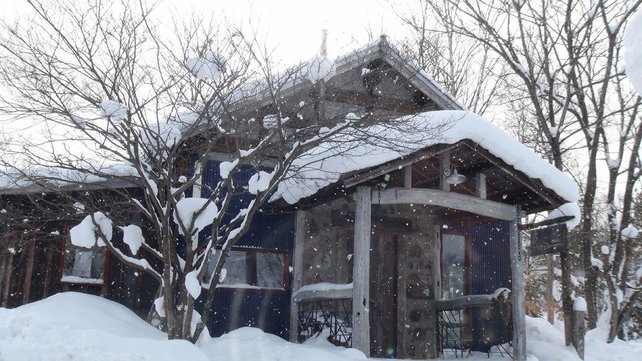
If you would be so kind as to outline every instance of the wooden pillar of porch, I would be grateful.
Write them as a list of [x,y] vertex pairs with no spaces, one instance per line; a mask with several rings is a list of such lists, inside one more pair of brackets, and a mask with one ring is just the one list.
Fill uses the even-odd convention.
[[513,361],[526,361],[526,346],[525,323],[525,309],[524,305],[525,297],[525,287],[523,258],[521,246],[522,246],[521,238],[519,233],[520,213],[520,208],[516,206],[515,217],[510,223],[510,232],[509,234],[511,266],[512,300],[513,336]]
[[371,223],[371,201],[372,197],[370,187],[358,187],[355,200],[354,242],[353,285],[352,314],[353,327],[352,340],[352,347],[362,351],[366,356],[370,355],[369,289],[370,249]]
[[294,343],[298,342],[298,304],[295,300],[295,292],[301,288],[303,279],[303,268],[304,248],[306,232],[305,223],[306,216],[304,211],[300,210],[296,212],[295,225],[295,240],[293,260],[292,293],[290,311],[290,330],[289,335],[290,342]]

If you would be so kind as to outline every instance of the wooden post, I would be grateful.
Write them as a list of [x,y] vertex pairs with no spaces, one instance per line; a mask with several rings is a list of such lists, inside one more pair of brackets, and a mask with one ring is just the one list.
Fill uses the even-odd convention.
[[476,176],[476,185],[475,183],[476,191],[476,197],[483,199],[487,199],[487,190],[486,175],[483,173],[478,173]]
[[567,346],[571,344],[573,339],[573,301],[571,297],[571,289],[572,285],[571,280],[571,267],[568,255],[567,242],[566,235],[567,237],[567,231],[566,227],[562,227],[560,236],[562,239],[562,250],[560,251],[560,255],[562,291],[562,305],[564,317],[565,337],[565,345]]
[[4,283],[6,267],[7,259],[6,255],[2,254],[2,252],[0,249],[0,305],[2,304],[2,300],[4,287]]
[[31,287],[31,283],[33,274],[33,270],[35,254],[35,244],[36,242],[33,236],[29,243],[27,257],[25,274],[23,282],[22,304],[26,304],[29,303]]
[[12,277],[14,265],[14,258],[16,243],[15,237],[12,234],[9,244],[9,253],[8,258],[6,262],[4,278],[3,284],[4,288],[2,291],[2,307],[7,307],[8,305],[9,297],[12,285]]
[[54,250],[55,246],[55,239],[49,239],[46,246],[45,245],[46,259],[45,274],[43,286],[43,290],[42,297],[44,298],[48,297],[49,293],[52,275],[52,270]]
[[546,257],[547,268],[546,283],[546,305],[547,319],[550,324],[554,324],[555,320],[555,316],[556,302],[553,295],[554,279],[554,258],[552,254],[548,254],[544,257]]
[[519,207],[516,207],[516,218],[510,222],[510,229],[509,233],[510,237],[511,275],[512,283],[512,307],[513,329],[513,359],[516,361],[526,361],[525,309],[524,305],[525,297],[525,287],[521,238],[519,233],[520,213]]
[[[586,332],[585,315],[585,309],[574,309],[573,316],[573,344],[580,358],[584,360],[584,337]],[[585,306],[586,302],[582,300]]]
[[305,212],[300,210],[296,212],[295,227],[295,241],[293,258],[292,293],[290,309],[290,342],[297,342],[298,330],[298,305],[294,300],[294,294],[302,285],[304,247],[306,234],[305,229]]
[[408,165],[404,168],[404,188],[412,188],[412,164]]
[[369,279],[370,257],[371,215],[371,191],[370,187],[358,187],[356,194],[355,225],[354,226],[354,255],[353,278],[353,294],[352,311],[353,325],[352,346],[357,349],[363,352],[366,356],[370,356],[370,336],[369,313]]
[[433,252],[432,257],[433,269],[432,267],[434,290],[434,295],[433,295],[435,299],[441,299],[443,296],[442,287],[441,280],[442,282],[441,269],[441,226],[433,226],[433,241],[432,250]]

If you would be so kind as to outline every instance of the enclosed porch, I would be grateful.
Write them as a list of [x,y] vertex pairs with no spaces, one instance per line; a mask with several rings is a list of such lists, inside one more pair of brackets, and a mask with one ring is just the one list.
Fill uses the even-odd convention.
[[326,193],[343,194],[318,201],[297,212],[290,328],[291,341],[301,342],[310,337],[321,335],[336,344],[356,348],[371,357],[424,359],[441,357],[449,353],[464,357],[469,351],[500,352],[517,360],[525,359],[524,281],[519,224],[522,214],[561,205],[563,201],[555,194],[469,142],[463,142],[412,158],[401,159],[381,167],[342,177],[342,191]]

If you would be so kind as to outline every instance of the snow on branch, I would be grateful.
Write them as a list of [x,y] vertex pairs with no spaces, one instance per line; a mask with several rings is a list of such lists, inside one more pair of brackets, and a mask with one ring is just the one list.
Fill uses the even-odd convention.
[[112,224],[111,220],[105,216],[102,212],[96,212],[92,215],[86,216],[80,223],[70,229],[70,236],[72,244],[78,247],[91,248],[95,246],[104,247],[103,236],[107,241],[111,241],[113,233]]

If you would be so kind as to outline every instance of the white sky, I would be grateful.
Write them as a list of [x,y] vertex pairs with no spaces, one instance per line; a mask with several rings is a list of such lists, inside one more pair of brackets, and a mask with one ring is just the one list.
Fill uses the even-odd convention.
[[[225,19],[234,24],[242,23],[245,30],[252,29],[265,36],[265,41],[269,48],[277,49],[283,60],[295,62],[308,59],[317,53],[320,47],[322,29],[328,29],[328,52],[331,57],[336,56],[355,48],[365,45],[369,40],[368,31],[376,38],[383,33],[390,35],[399,34],[400,30],[399,22],[389,1],[384,0],[200,0],[162,0],[156,15],[170,22],[172,17],[188,17],[193,12],[201,17],[211,13],[214,18]],[[29,7],[26,0],[0,0],[0,18],[11,20],[28,11]],[[397,8],[411,4],[418,4],[417,0],[394,0]]]
[[252,22],[251,26],[257,28],[266,35],[267,44],[288,54],[287,58],[298,60],[306,59],[315,55],[320,47],[322,29],[327,28],[329,33],[328,46],[329,55],[334,56],[364,44],[368,41],[367,29],[372,29],[375,37],[385,30],[386,25],[389,29],[396,20],[385,0],[273,0],[269,1],[231,0],[185,0],[180,3],[187,4],[187,12],[191,7],[198,13],[218,13],[233,21]]

